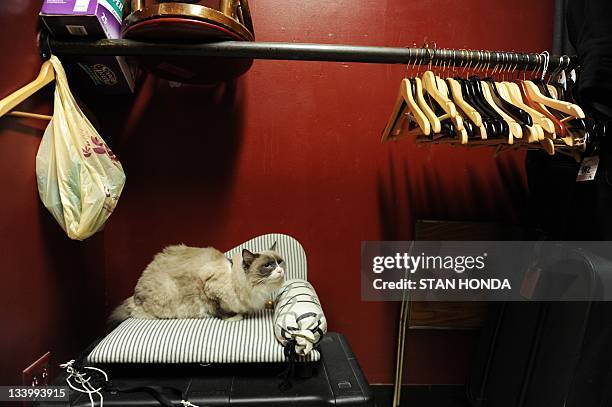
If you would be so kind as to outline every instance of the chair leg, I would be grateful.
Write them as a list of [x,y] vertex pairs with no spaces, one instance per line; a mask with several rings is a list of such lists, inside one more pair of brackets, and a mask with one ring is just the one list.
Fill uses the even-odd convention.
[[236,15],[235,11],[237,6],[237,1],[235,0],[221,0],[220,7],[220,11],[227,16],[233,19],[236,19]]
[[400,403],[403,372],[404,351],[405,345],[406,332],[409,325],[410,318],[411,304],[409,300],[403,299],[401,304],[398,337],[395,380],[394,387],[393,407],[399,407]]

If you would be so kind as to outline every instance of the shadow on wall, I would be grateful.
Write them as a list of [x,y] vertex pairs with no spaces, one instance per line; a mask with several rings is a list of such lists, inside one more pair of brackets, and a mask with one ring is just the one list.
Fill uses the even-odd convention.
[[468,151],[459,147],[446,147],[436,146],[424,148],[403,150],[402,146],[395,144],[390,147],[398,151],[389,152],[387,169],[378,173],[378,195],[379,215],[383,240],[406,240],[412,237],[414,222],[420,219],[466,221],[470,220],[515,223],[519,221],[523,212],[528,193],[522,165],[524,155],[520,153],[501,155],[493,158],[493,150]]
[[145,84],[128,121],[128,127],[123,134],[118,153],[123,157],[133,184],[146,183],[158,183],[162,185],[200,185],[208,189],[212,187],[217,194],[227,191],[239,149],[242,129],[242,97],[240,90],[240,82],[236,81],[209,87],[203,86],[180,85],[176,87],[170,86],[167,81],[150,76]]
[[[141,272],[154,255],[167,245],[176,243],[197,244],[202,241],[211,241],[223,231],[232,201],[233,183],[242,141],[245,90],[241,80],[210,86],[175,85],[149,74],[134,102],[128,118],[117,125],[111,125],[118,136],[115,148],[127,174],[126,186],[119,204],[108,225],[108,230],[113,242],[105,248],[108,265],[106,275],[109,282],[109,307],[113,307],[124,298],[130,295]],[[104,117],[101,122],[113,122],[109,117]]]
[[104,260],[103,253],[104,233],[99,232],[82,242],[70,240],[44,206],[40,204],[42,236],[45,241],[47,280],[44,287],[55,299],[48,304],[49,326],[41,338],[43,347],[49,344],[61,344],[52,349],[52,369],[56,369],[58,364],[77,357],[80,350],[85,349],[93,340],[104,333],[106,283],[104,279]]
[[[404,186],[401,179],[398,179],[399,172],[395,163],[394,155],[389,151],[388,158],[388,174],[384,174],[380,170],[377,176],[378,212],[381,230],[380,240],[407,240],[411,238],[413,227],[411,221],[412,217],[412,206],[403,204],[404,200],[402,198]],[[410,190],[406,189],[405,193],[410,195]]]

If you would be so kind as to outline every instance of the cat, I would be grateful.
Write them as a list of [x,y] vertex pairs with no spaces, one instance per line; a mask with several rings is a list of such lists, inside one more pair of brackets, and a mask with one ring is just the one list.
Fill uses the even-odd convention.
[[227,320],[240,320],[245,315],[263,309],[272,292],[282,285],[285,272],[285,261],[276,251],[276,241],[269,250],[256,253],[244,249],[230,260],[221,252],[212,247],[198,248],[181,245],[169,246],[155,256],[153,260],[144,270],[136,285],[133,296],[125,300],[109,317],[109,329],[128,318],[155,319],[196,318],[215,317]]

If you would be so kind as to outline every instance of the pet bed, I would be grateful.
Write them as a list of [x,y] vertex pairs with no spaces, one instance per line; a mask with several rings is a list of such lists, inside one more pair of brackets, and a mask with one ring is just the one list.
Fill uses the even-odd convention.
[[244,248],[257,252],[268,249],[276,242],[278,251],[286,262],[285,282],[275,295],[275,310],[266,309],[237,321],[226,321],[216,318],[163,320],[127,319],[100,341],[87,357],[87,362],[95,364],[140,364],[144,363],[165,364],[188,363],[274,363],[287,361],[288,356],[299,362],[312,362],[320,360],[320,353],[316,348],[327,329],[326,321],[314,288],[307,282],[307,264],[304,249],[297,240],[288,235],[275,233],[256,237],[226,252],[229,258]]

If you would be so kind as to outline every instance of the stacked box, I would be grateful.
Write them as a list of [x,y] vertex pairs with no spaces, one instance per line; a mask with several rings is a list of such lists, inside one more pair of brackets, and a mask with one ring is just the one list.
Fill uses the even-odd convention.
[[[40,15],[44,23],[55,38],[62,39],[87,39],[91,40],[104,39],[116,39],[121,38],[121,26],[123,18],[124,0],[44,0]],[[69,61],[76,63],[86,75],[76,75],[77,82],[86,81],[77,85],[91,88],[92,84],[96,89],[105,93],[130,93],[134,91],[135,69],[129,65],[124,57],[104,56],[79,56],[70,58]]]

